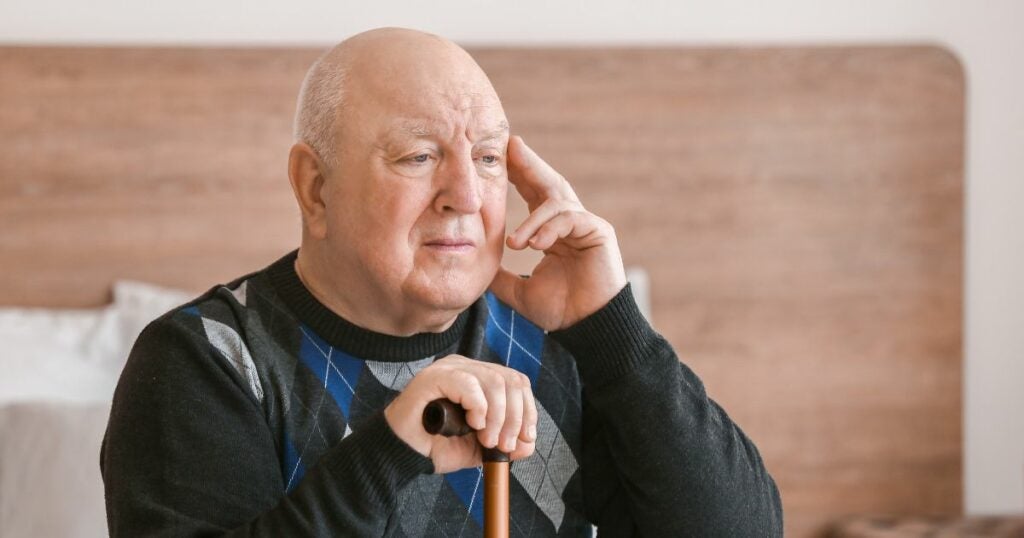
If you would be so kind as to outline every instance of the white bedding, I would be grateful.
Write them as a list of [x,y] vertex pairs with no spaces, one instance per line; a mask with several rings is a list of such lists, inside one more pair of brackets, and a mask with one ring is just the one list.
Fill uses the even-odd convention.
[[30,400],[46,400],[68,402],[93,402],[110,400],[116,380],[134,340],[148,322],[177,305],[190,299],[191,295],[180,291],[132,281],[115,282],[113,303],[104,307],[89,309],[0,308],[0,405],[10,402]]
[[102,484],[99,471],[99,450],[116,381],[134,340],[149,321],[191,298],[191,294],[138,282],[122,281],[115,283],[113,304],[100,308],[68,310],[18,308],[0,308],[0,430],[0,538],[69,537],[100,537],[107,536]]

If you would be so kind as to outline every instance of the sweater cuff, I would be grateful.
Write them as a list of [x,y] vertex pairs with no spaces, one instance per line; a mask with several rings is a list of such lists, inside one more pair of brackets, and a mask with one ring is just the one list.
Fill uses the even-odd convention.
[[638,309],[631,288],[629,283],[603,307],[570,327],[548,333],[553,338],[575,357],[581,379],[586,385],[597,387],[638,368],[651,354],[652,344],[659,337]]
[[347,484],[362,484],[381,506],[392,506],[396,500],[398,491],[421,474],[434,474],[434,465],[430,458],[421,454],[396,435],[386,420],[382,410],[370,417],[326,455],[325,463],[333,476]]

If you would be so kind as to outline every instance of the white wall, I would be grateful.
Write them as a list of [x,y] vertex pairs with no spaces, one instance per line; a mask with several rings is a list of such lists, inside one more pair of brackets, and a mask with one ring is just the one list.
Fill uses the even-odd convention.
[[466,44],[575,44],[676,43],[723,44],[937,42],[951,48],[963,61],[968,79],[968,125],[966,221],[965,508],[970,514],[1024,511],[1024,177],[1024,31],[1024,0],[941,0],[841,1],[807,0],[693,2],[681,0],[639,2],[596,0],[510,0],[298,1],[211,2],[207,0],[116,1],[112,0],[1,0],[0,5],[0,41],[24,43],[328,44],[361,30],[379,26],[407,26],[435,32]]

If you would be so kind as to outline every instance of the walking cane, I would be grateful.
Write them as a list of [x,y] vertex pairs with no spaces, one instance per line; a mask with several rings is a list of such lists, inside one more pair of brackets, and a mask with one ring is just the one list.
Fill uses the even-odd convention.
[[[484,538],[509,538],[509,471],[510,459],[508,454],[501,451],[497,447],[490,449],[482,446],[484,473]],[[464,408],[444,397],[430,402],[424,409],[422,422],[426,431],[431,434],[440,434],[446,436],[459,436],[476,431],[466,423]]]

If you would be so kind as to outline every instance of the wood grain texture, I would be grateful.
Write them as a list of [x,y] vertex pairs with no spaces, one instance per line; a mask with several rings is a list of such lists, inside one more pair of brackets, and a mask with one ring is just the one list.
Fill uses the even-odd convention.
[[[472,49],[502,98],[512,127],[573,183],[587,207],[615,224],[627,264],[644,266],[651,275],[653,322],[756,444],[782,489],[788,537],[816,536],[827,523],[847,514],[957,515],[961,509],[962,206],[965,85],[961,65],[945,50],[927,46],[734,48],[730,49]],[[105,302],[112,279],[130,277],[199,291],[264,265],[298,243],[298,216],[285,173],[291,118],[301,78],[318,51],[277,49],[2,48],[0,56],[0,258],[0,304],[83,306]],[[525,213],[520,204],[509,211],[515,226]],[[529,259],[514,254],[513,268],[528,267]]]
[[214,283],[265,265],[299,241],[299,216],[286,175],[287,152],[291,141],[291,118],[302,77],[317,52],[277,50],[0,48],[0,127],[5,143],[0,155],[0,260],[9,276],[0,286],[0,303],[11,304],[85,306],[105,302],[112,277],[136,278],[201,291]]

